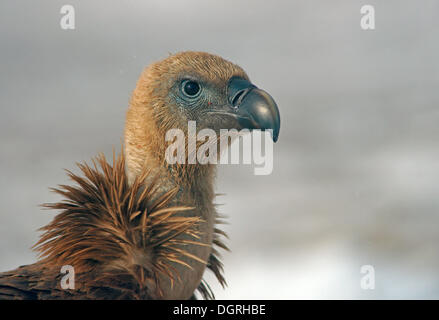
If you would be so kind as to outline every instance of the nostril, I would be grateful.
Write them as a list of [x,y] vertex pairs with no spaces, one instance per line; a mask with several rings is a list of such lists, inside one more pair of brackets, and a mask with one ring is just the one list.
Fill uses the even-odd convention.
[[249,90],[248,88],[241,90],[236,93],[231,102],[234,107],[238,107],[244,97]]

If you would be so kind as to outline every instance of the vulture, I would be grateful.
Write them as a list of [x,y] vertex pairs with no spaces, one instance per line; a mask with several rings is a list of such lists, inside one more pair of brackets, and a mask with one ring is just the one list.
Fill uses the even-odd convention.
[[219,247],[228,250],[222,239],[226,234],[217,226],[225,221],[216,211],[214,184],[217,165],[185,162],[171,163],[166,160],[165,134],[172,129],[179,129],[187,135],[188,121],[196,121],[197,130],[208,128],[219,134],[221,129],[270,130],[274,142],[278,139],[280,124],[279,110],[274,100],[268,93],[252,84],[242,68],[218,56],[209,53],[188,51],[175,54],[152,64],[143,71],[132,94],[126,116],[123,148],[118,156],[113,150],[113,159],[109,163],[102,154],[88,163],[78,164],[80,174],[66,171],[73,185],[61,185],[53,190],[63,198],[59,202],[42,205],[57,212],[52,221],[41,229],[42,235],[33,248],[38,252],[38,261],[0,274],[0,299],[194,299],[198,297],[213,299],[215,295],[202,277],[206,269],[211,270],[224,287],[223,267],[218,252]]

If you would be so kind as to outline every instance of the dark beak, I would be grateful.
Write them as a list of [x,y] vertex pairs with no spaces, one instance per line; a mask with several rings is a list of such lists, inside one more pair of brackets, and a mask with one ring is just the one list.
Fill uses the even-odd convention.
[[248,81],[241,78],[235,77],[230,80],[228,87],[228,97],[232,110],[230,111],[235,113],[240,125],[243,128],[251,129],[272,130],[272,138],[275,143],[278,139],[280,128],[280,117],[278,108],[272,97],[266,92],[258,88]]

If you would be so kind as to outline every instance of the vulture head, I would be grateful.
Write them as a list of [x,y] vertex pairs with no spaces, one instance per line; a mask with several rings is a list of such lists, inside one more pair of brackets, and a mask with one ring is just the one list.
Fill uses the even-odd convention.
[[[156,159],[165,154],[165,148],[164,138],[168,130],[178,128],[187,134],[189,121],[195,121],[197,131],[208,128],[214,130],[218,137],[221,129],[250,129],[271,130],[272,138],[276,142],[278,138],[280,127],[280,120],[279,111],[275,102],[269,94],[254,85],[242,68],[216,55],[200,52],[182,52],[155,63],[146,68],[139,79],[131,100],[127,116],[125,132],[125,146],[128,174],[131,180],[140,173],[141,168],[145,166],[145,162],[151,162],[151,157]],[[156,156],[152,156],[150,150],[156,150]]]

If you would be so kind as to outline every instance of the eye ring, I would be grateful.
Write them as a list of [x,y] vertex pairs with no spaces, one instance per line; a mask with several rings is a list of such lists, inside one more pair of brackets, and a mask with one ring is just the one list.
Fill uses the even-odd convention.
[[182,81],[181,86],[181,90],[185,96],[190,97],[188,98],[193,98],[197,97],[200,93],[201,91],[201,87],[199,83],[193,80],[191,80],[187,79],[187,80]]

